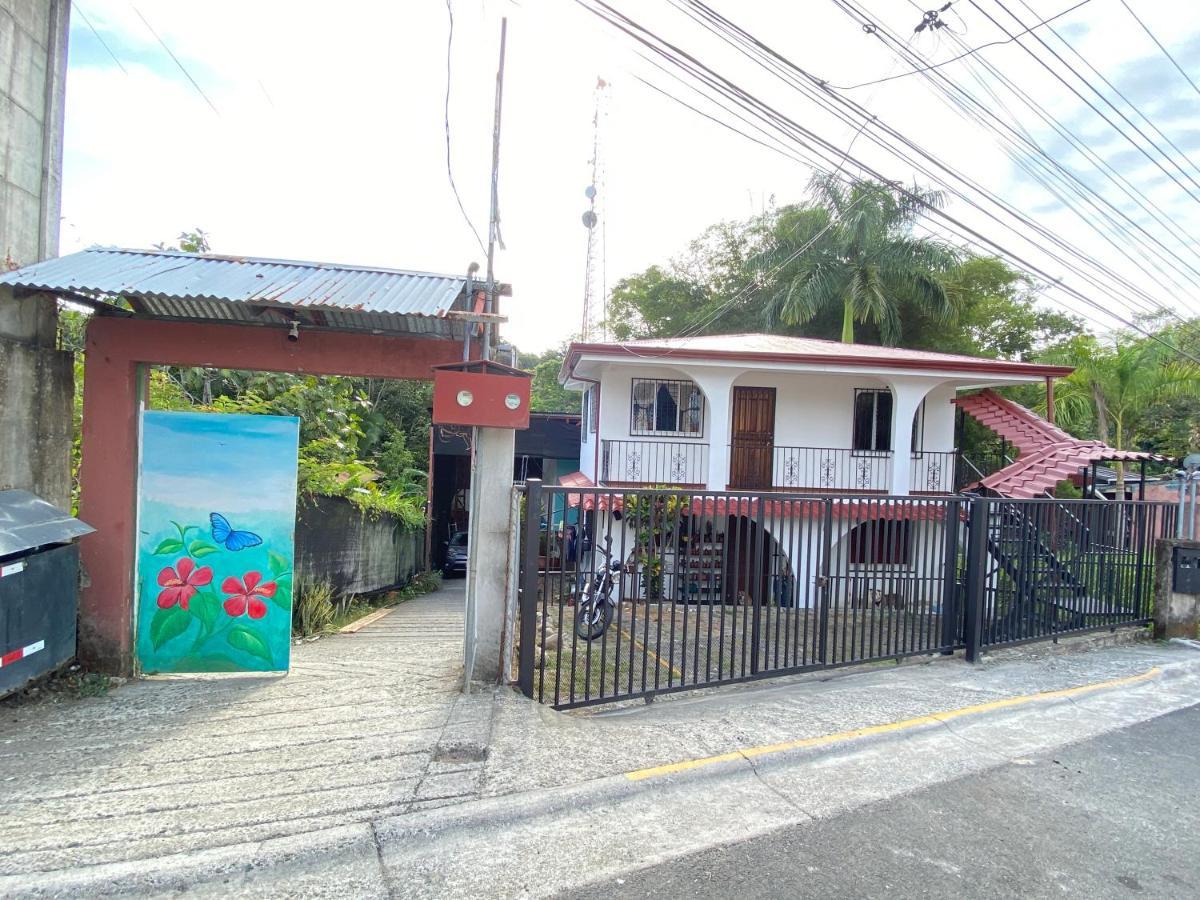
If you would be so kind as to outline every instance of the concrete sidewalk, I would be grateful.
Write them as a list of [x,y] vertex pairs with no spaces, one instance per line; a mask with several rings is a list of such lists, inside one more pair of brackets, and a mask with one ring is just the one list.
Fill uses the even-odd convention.
[[35,880],[37,872],[147,858],[267,839],[414,811],[427,805],[477,796],[482,763],[444,750],[446,744],[487,745],[491,704],[461,695],[463,604],[461,582],[402,605],[354,635],[337,635],[294,646],[291,673],[281,676],[174,676],[138,680],[100,698],[0,708],[0,875]]
[[[449,588],[407,604],[360,632],[299,646],[288,679],[170,679],[134,683],[106,698],[5,711],[0,722],[0,894],[144,893],[186,886],[215,893],[440,896],[478,891],[494,897],[552,893],[584,877],[562,853],[600,854],[592,874],[644,862],[648,846],[657,855],[686,852],[726,827],[761,829],[871,798],[878,792],[955,776],[967,767],[995,765],[1053,741],[1066,743],[1200,701],[1200,652],[1178,645],[1139,644],[1067,654],[1037,648],[973,667],[952,658],[852,674],[818,674],[719,690],[605,712],[563,714],[532,704],[506,688],[461,695],[461,589]],[[1132,678],[1137,679],[1077,696],[1042,697],[1015,710],[937,722],[918,719],[958,708],[1002,705],[1008,698]],[[887,738],[897,745],[871,756],[882,737],[850,736],[821,750],[804,741],[907,720],[919,724]],[[614,816],[619,832],[633,822],[667,829],[647,845],[644,832],[623,854],[607,846]],[[832,763],[810,764],[818,754],[867,754],[848,775]],[[553,869],[524,883],[510,864],[536,865]],[[767,787],[765,771],[807,764]],[[706,757],[719,763],[694,772],[671,767]],[[610,810],[608,832],[594,833],[598,810]],[[650,769],[640,782],[624,773]]]

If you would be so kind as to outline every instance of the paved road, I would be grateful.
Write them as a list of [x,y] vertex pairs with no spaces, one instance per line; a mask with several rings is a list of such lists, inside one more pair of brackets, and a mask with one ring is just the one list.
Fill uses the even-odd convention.
[[1200,705],[1192,707],[1044,755],[866,807],[826,820],[782,829],[763,837],[687,856],[570,894],[573,898],[652,897],[723,898],[834,897],[1165,897],[1200,896]]
[[294,647],[289,676],[172,676],[134,681],[101,698],[0,708],[0,876],[27,876],[33,884],[39,871],[123,861],[252,842],[470,799],[478,795],[483,763],[457,751],[461,744],[487,745],[491,704],[461,695],[463,599],[461,581],[407,603],[353,635],[337,635]]

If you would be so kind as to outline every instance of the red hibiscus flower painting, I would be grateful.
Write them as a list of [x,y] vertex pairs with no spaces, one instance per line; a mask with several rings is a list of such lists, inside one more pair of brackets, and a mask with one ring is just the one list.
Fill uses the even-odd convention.
[[213,570],[207,566],[197,567],[192,559],[184,557],[178,560],[174,567],[166,566],[158,573],[157,582],[163,589],[157,597],[157,605],[161,608],[169,608],[177,605],[187,611],[190,600],[197,592],[197,588],[211,584],[213,577]]
[[222,591],[229,596],[223,603],[223,608],[230,617],[237,617],[247,615],[252,619],[261,619],[266,615],[267,607],[264,600],[274,596],[277,586],[275,581],[262,583],[262,575],[256,571],[250,571],[245,573],[241,580],[233,577],[226,578],[222,584]]

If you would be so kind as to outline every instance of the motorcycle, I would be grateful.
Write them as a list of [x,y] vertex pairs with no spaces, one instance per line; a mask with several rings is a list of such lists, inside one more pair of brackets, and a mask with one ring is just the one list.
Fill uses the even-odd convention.
[[[579,638],[586,641],[592,641],[602,636],[610,625],[617,602],[613,589],[623,563],[612,558],[612,538],[611,531],[605,536],[604,547],[594,551],[603,558],[602,565],[591,576],[576,604],[575,629]],[[622,517],[620,511],[613,511],[612,519],[619,522]]]

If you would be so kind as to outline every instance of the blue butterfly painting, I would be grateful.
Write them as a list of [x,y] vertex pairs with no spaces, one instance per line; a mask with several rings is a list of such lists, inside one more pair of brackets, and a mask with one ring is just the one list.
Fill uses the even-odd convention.
[[226,517],[217,512],[210,513],[211,531],[213,539],[219,543],[223,543],[227,550],[238,551],[263,544],[263,540],[258,534],[248,531],[234,529]]

